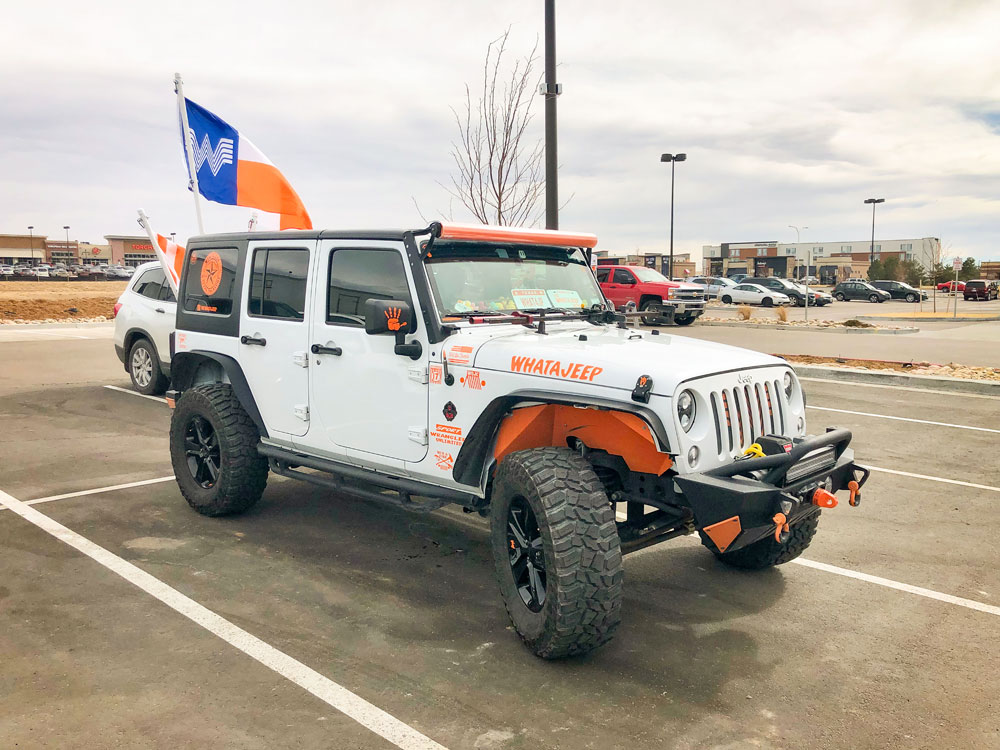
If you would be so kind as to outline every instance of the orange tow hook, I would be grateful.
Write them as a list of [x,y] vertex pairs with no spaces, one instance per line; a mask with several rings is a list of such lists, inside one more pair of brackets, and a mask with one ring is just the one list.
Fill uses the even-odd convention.
[[787,540],[789,532],[789,527],[786,516],[780,512],[774,515],[772,520],[775,524],[775,528],[774,537],[776,542],[781,543]]
[[860,505],[861,499],[861,494],[860,487],[857,481],[851,480],[848,484],[848,488],[850,491],[850,495],[849,502],[851,506],[856,506]]
[[814,493],[812,499],[812,504],[824,508],[833,508],[837,506],[838,502],[835,495],[822,488],[817,488]]

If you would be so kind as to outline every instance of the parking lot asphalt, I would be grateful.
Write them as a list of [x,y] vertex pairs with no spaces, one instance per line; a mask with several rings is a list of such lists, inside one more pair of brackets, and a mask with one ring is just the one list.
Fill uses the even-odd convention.
[[[624,622],[614,642],[584,658],[553,663],[531,657],[511,630],[494,582],[485,522],[452,509],[421,516],[272,477],[262,502],[245,516],[210,520],[188,509],[172,480],[44,502],[31,507],[255,637],[447,748],[768,748],[999,747],[1000,727],[996,654],[1000,648],[1000,552],[996,544],[1000,475],[997,459],[1000,399],[938,394],[809,381],[810,427],[851,427],[859,461],[877,468],[859,506],[824,511],[818,536],[799,563],[756,574],[725,569],[690,536],[627,556]],[[0,510],[0,734],[6,747],[136,747],[345,748],[420,747],[420,739],[389,741],[199,624],[10,510]],[[104,387],[129,385],[107,340],[0,342],[0,490],[23,502],[169,476],[168,411],[163,403]]]

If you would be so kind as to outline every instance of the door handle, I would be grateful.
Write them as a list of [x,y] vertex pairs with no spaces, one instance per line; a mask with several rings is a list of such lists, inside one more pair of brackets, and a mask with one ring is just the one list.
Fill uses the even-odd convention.
[[155,312],[158,313],[165,314],[165,309],[161,308],[155,308]]
[[241,344],[247,345],[266,346],[266,339],[262,337],[258,338],[243,335],[240,340]]
[[336,356],[342,356],[342,347],[330,347],[313,344],[310,351],[314,354],[324,354]]

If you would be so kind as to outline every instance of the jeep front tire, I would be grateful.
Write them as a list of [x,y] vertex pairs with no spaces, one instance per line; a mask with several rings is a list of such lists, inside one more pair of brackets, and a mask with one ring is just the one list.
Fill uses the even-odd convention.
[[491,543],[501,594],[514,627],[529,649],[542,658],[552,659],[587,653],[610,640],[619,624],[623,586],[622,557],[613,508],[598,477],[585,459],[567,448],[540,448],[513,453],[504,458],[495,475],[491,504]]
[[259,500],[265,488],[268,471],[267,460],[258,453],[259,433],[229,384],[210,384],[193,387],[182,394],[173,413],[170,430],[170,452],[175,478],[182,494],[191,507],[205,516],[222,516],[244,512]]
[[784,542],[778,542],[770,535],[743,548],[730,552],[720,553],[714,543],[703,531],[699,531],[702,543],[707,548],[722,562],[731,567],[747,570],[761,570],[788,562],[800,556],[810,544],[817,531],[820,513],[820,511],[790,526],[788,537]]

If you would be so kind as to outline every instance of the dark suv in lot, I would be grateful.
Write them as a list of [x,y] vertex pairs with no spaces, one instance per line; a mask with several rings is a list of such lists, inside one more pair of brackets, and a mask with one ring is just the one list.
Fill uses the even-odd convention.
[[998,283],[995,281],[981,280],[971,280],[966,282],[963,294],[964,300],[982,300],[987,301],[998,298]]
[[850,280],[838,284],[833,291],[834,298],[839,301],[864,300],[875,303],[880,303],[891,299],[889,292],[878,289],[867,282],[859,280]]
[[927,301],[928,297],[927,293],[913,287],[907,283],[891,280],[877,280],[870,283],[875,288],[889,293],[892,299],[901,299],[911,303],[917,303],[922,299]]
[[[805,288],[788,280],[778,277],[754,278],[753,283],[784,294],[790,298],[792,305],[801,307],[805,305]],[[809,290],[809,306],[822,306],[832,301],[828,296],[819,294],[814,290]]]

